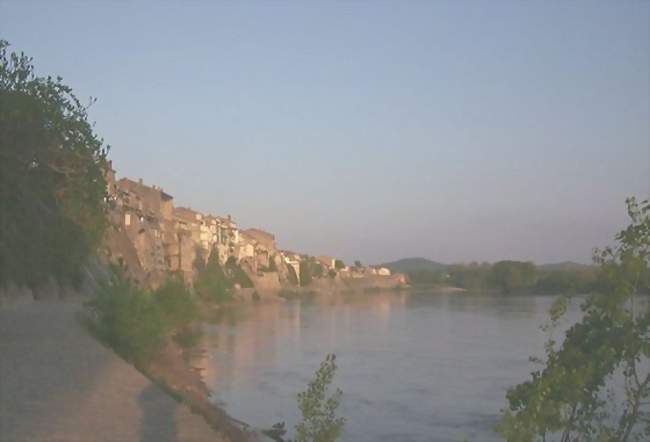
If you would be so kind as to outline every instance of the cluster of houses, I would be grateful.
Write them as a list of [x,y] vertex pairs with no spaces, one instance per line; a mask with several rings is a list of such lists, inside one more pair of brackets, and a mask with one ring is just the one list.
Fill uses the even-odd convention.
[[[111,226],[107,235],[104,252],[109,260],[126,268],[131,278],[143,286],[156,287],[171,273],[180,274],[189,285],[196,276],[197,260],[207,261],[212,254],[216,253],[220,264],[224,265],[230,261],[245,271],[256,288],[267,291],[278,290],[284,287],[299,284],[300,267],[306,259],[313,259],[301,254],[277,249],[274,235],[259,229],[240,229],[230,216],[223,217],[206,214],[184,207],[175,207],[172,196],[156,185],[145,185],[142,180],[135,181],[127,178],[116,179],[114,170],[110,166],[107,175],[108,193],[111,207],[109,215]],[[330,257],[318,257],[317,260],[324,269],[324,273],[342,278],[361,278],[369,275],[390,276],[390,271],[384,268],[364,267],[348,267]]]

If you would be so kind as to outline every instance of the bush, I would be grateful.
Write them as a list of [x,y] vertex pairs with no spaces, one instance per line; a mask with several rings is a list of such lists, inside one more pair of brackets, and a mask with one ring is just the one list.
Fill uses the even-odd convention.
[[136,287],[126,278],[120,268],[114,268],[110,280],[101,285],[94,300],[88,304],[95,316],[94,329],[99,337],[124,357],[137,363],[145,363],[160,349],[166,334],[194,320],[197,310],[192,296],[180,280],[175,278],[169,280],[155,292],[147,292]]
[[227,272],[232,284],[238,284],[242,288],[253,288],[254,286],[250,278],[242,268],[237,262],[237,260],[232,256],[228,258],[226,264],[226,268]]
[[299,271],[300,273],[299,277],[301,286],[305,286],[309,285],[312,281],[313,277],[312,272],[312,262],[308,259],[301,262]]
[[221,303],[226,302],[232,299],[231,285],[219,263],[217,253],[212,253],[209,258],[207,264],[199,269],[198,275],[194,285],[195,290],[199,297],[205,301],[216,303]]
[[182,281],[178,278],[169,278],[160,288],[155,291],[153,295],[156,303],[159,307],[165,328],[172,329],[191,322],[197,316],[197,309],[192,295]]
[[331,354],[326,357],[310,382],[306,391],[298,394],[298,406],[302,416],[302,421],[295,426],[296,434],[295,442],[333,442],[338,439],[342,431],[345,421],[343,417],[336,417],[336,411],[338,407],[342,393],[339,388],[329,397],[325,397],[332,381],[337,367],[335,363],[335,355]]
[[96,294],[96,298],[90,303],[90,307],[96,316],[95,329],[99,337],[124,357],[135,362],[146,362],[162,345],[164,331],[162,314],[152,295],[136,288],[123,275],[121,271],[115,271],[108,282],[102,284]]

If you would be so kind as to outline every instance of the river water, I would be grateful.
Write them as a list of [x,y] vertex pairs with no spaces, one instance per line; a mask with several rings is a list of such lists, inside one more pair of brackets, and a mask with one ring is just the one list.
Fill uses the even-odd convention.
[[[214,400],[226,408],[229,414],[254,426],[267,428],[278,421],[285,421],[290,429],[299,419],[295,395],[304,389],[326,354],[335,352],[338,367],[333,386],[343,389],[342,403],[338,413],[347,419],[342,440],[358,442],[403,441],[500,441],[492,429],[504,404],[507,387],[526,380],[534,366],[528,360],[530,355],[542,356],[546,335],[540,329],[555,298],[550,296],[502,296],[482,294],[448,294],[400,292],[333,296],[283,302],[240,305],[224,310],[216,321],[204,326],[203,357],[194,363],[203,367],[205,381],[214,393]],[[567,320],[577,318],[578,308],[573,306]]]

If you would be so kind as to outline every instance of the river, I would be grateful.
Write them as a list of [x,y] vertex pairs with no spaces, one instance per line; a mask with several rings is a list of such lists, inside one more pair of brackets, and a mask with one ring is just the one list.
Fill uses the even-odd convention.
[[[507,388],[526,379],[534,367],[527,358],[532,355],[542,356],[546,334],[539,330],[555,297],[549,296],[502,296],[482,294],[439,294],[427,292],[341,295],[283,302],[247,304],[225,309],[213,323],[204,325],[203,356],[195,363],[203,368],[204,379],[214,394],[214,401],[225,407],[231,415],[256,427],[267,427],[284,420],[290,429],[299,419],[295,394],[302,391],[327,353],[336,353],[338,368],[333,385],[344,390],[339,414],[347,419],[342,440],[355,442],[406,441],[498,441],[493,429],[503,405]],[[568,320],[576,319],[579,309],[575,306],[569,310]]]

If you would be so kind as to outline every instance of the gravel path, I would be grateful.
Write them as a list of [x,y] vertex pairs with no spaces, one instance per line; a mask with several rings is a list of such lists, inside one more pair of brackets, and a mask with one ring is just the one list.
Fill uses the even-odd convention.
[[76,321],[75,314],[81,309],[78,302],[40,301],[0,307],[0,442],[13,442],[225,442],[222,438],[208,426],[202,417],[191,413],[188,408],[174,401],[135,369],[89,336]]

